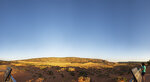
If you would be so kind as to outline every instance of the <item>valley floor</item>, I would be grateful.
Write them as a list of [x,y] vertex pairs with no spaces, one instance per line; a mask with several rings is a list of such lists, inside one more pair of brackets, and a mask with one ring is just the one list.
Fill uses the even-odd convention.
[[[130,72],[130,68],[134,67],[133,66],[123,65],[117,65],[113,67],[99,68],[91,68],[93,67],[85,68],[69,66],[67,67],[53,66],[49,66],[43,65],[45,66],[39,65],[41,66],[30,65],[16,64],[12,63],[8,65],[0,65],[0,70],[2,70],[6,69],[7,66],[11,67],[13,69],[12,72],[13,77],[18,81],[16,82],[115,82],[124,80],[125,81],[130,81],[128,80],[132,78],[132,76]],[[0,81],[2,81],[3,75],[2,71],[0,74]]]

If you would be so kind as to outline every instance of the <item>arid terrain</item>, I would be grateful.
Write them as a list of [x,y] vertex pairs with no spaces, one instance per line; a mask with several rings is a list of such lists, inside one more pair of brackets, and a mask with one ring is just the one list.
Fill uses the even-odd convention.
[[[52,57],[54,58],[39,58],[23,60],[11,61],[0,61],[0,70],[4,70],[8,67],[11,67],[12,69],[12,75],[16,80],[18,82],[128,82],[132,77],[130,70],[135,67],[139,66],[139,64],[123,63],[117,63],[109,62],[104,60],[98,59],[81,58],[71,57],[62,58],[58,58]],[[0,82],[3,80],[3,72],[0,72]]]

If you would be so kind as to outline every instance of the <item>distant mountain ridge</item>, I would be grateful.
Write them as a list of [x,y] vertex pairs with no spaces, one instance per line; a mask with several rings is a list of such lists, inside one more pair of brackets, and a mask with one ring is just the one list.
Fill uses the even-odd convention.
[[105,60],[100,59],[96,59],[86,58],[72,57],[46,57],[44,58],[36,58],[30,59],[20,60],[22,61],[35,62],[53,62],[58,63],[56,62],[61,63],[90,63],[88,62],[95,63],[111,63]]

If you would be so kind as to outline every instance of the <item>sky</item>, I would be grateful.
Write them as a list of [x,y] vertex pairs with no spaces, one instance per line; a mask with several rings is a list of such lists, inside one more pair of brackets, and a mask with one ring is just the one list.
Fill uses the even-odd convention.
[[0,59],[7,60],[25,59],[29,58],[46,57],[76,57],[91,58],[104,59],[110,61],[146,61],[150,60],[150,4],[150,0],[0,0]]

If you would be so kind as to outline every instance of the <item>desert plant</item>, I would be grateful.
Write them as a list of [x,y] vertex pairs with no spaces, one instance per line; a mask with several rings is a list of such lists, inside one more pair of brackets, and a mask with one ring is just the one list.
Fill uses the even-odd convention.
[[53,71],[49,70],[48,73],[48,75],[53,75]]
[[62,68],[58,70],[56,71],[58,72],[65,71],[66,69],[67,68]]
[[64,77],[64,74],[61,74],[61,77]]
[[75,71],[75,68],[68,68],[68,71]]
[[116,82],[127,82],[127,79],[124,77],[119,76],[115,78]]
[[88,77],[86,76],[88,75],[86,71],[80,71],[79,73],[79,77],[80,76]]
[[78,78],[78,82],[90,82],[90,77],[84,77],[82,76]]
[[36,75],[32,75],[32,77],[36,77]]
[[71,77],[72,76],[75,76],[75,73],[74,72],[70,72]]
[[42,74],[40,73],[37,74],[39,75],[37,76],[42,77]]
[[53,80],[54,79],[57,77],[53,76]]

